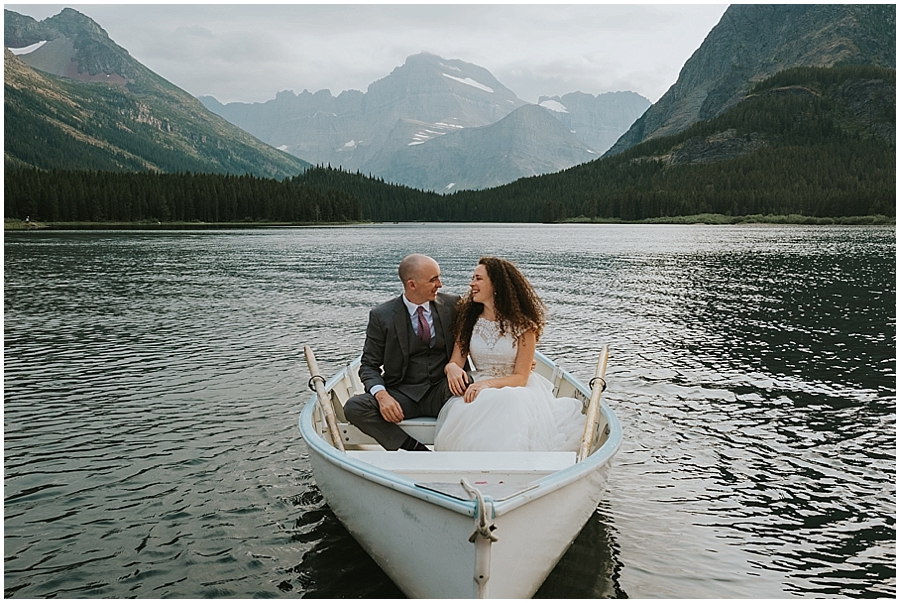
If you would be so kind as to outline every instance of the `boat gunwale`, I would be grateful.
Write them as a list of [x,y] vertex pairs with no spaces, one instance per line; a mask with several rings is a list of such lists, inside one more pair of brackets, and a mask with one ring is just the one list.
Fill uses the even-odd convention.
[[[313,394],[300,413],[299,428],[304,441],[333,465],[370,481],[427,502],[473,518],[476,513],[476,503],[474,499],[466,501],[438,492],[424,489],[405,476],[376,466],[357,458],[348,456],[330,444],[312,428],[317,395]],[[621,425],[612,409],[601,398],[600,407],[602,416],[606,419],[609,431],[606,442],[592,454],[578,463],[535,480],[536,487],[504,500],[497,501],[488,496],[484,496],[491,504],[495,518],[571,484],[610,460],[620,447],[623,435]],[[358,358],[333,375],[325,384],[325,390],[330,392],[335,386],[359,360]],[[560,369],[563,379],[575,386],[585,397],[590,398],[590,392],[586,386],[564,369]],[[556,363],[537,350],[535,358],[551,367],[557,367]]]

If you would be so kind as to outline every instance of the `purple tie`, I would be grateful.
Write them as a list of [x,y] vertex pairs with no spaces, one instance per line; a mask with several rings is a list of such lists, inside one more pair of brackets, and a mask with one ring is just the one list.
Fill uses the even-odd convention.
[[424,308],[420,305],[417,309],[417,315],[419,336],[426,344],[430,343],[431,337],[430,328],[424,314]]

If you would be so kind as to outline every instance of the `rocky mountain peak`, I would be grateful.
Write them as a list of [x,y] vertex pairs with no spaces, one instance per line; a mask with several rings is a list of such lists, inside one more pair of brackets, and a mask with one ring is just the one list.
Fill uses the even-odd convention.
[[510,90],[504,86],[486,69],[458,60],[447,60],[429,53],[420,53],[407,58],[404,64],[396,68],[387,76],[372,83],[367,89],[365,111],[370,112],[379,112],[390,106],[397,119],[404,118],[428,122],[438,122],[456,119],[459,124],[470,127],[493,123],[525,103]]
[[23,48],[39,43],[47,41],[58,35],[42,24],[28,16],[4,9],[4,47],[16,49]]
[[71,8],[64,8],[60,13],[45,20],[44,23],[48,26],[69,37],[74,38],[80,36],[85,36],[106,41],[112,43],[106,31],[101,28],[97,23],[87,16]]
[[[596,96],[577,92],[548,101],[557,112],[524,102],[482,66],[425,52],[410,56],[386,76],[369,85],[366,92],[345,91],[335,98],[326,90],[315,93],[282,91],[266,103],[219,103],[211,98],[200,99],[207,107],[271,145],[284,150],[314,164],[327,165],[388,178],[395,182],[437,190],[480,188],[508,182],[520,177],[562,169],[599,157],[649,105],[648,100],[632,92]],[[484,164],[492,164],[496,167],[487,171]]]
[[5,45],[12,49],[35,44],[36,48],[20,55],[20,59],[29,66],[48,73],[81,81],[103,82],[121,85],[138,80],[152,73],[139,63],[133,60],[125,49],[116,44],[96,22],[74,9],[66,8],[56,15],[39,22],[27,17],[5,10]]
[[753,84],[792,67],[831,67],[837,65],[871,65],[896,68],[896,5],[814,4],[792,4],[780,5],[738,4],[730,6],[699,48],[684,65],[675,84],[621,138],[607,154],[616,154],[647,139],[678,133],[696,122],[715,117],[741,101]]
[[413,81],[419,78],[428,79],[433,79],[452,88],[461,85],[473,89],[459,88],[465,92],[471,92],[478,91],[489,94],[497,95],[503,98],[518,100],[515,94],[501,83],[485,68],[456,59],[446,59],[434,54],[423,52],[407,58],[403,66],[395,69],[389,78],[404,71],[408,71]]

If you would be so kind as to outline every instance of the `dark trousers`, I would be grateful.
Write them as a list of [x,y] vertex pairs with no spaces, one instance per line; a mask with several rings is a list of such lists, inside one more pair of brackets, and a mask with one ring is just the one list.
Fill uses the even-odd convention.
[[[372,394],[368,392],[351,397],[344,406],[344,413],[349,422],[377,441],[387,450],[398,450],[408,435],[397,424],[386,421],[380,413],[378,402]],[[428,390],[418,402],[400,392],[387,387],[388,393],[394,397],[402,408],[404,419],[410,419],[420,417],[436,417],[442,407],[452,395],[446,379],[442,379]]]

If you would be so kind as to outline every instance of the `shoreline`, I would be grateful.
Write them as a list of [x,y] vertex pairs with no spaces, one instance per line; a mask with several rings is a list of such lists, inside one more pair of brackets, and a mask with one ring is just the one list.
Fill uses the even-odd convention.
[[27,223],[22,220],[5,218],[4,223],[4,231],[64,230],[213,230],[259,228],[342,226],[367,224],[371,222],[217,222],[213,223],[205,222],[54,222],[31,221]]
[[[831,217],[820,218],[795,214],[782,215],[727,216],[720,214],[698,214],[698,215],[657,218],[630,221],[615,219],[576,217],[549,224],[616,224],[629,225],[652,224],[689,225],[751,225],[758,224],[781,225],[817,225],[821,226],[842,225],[885,226],[896,225],[896,218],[882,215]],[[6,218],[4,222],[4,231],[65,230],[215,230],[261,228],[348,226],[386,223],[369,221],[353,222],[223,222],[210,223],[202,222],[45,222],[20,220]],[[415,223],[421,221],[411,221],[403,223]]]

